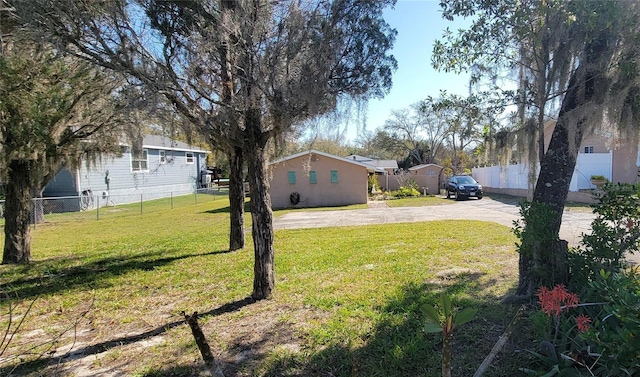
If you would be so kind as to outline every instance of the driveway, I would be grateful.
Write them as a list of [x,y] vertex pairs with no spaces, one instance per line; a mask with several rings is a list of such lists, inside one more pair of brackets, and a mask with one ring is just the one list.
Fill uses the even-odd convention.
[[[274,228],[280,229],[326,227],[348,226],[441,220],[476,220],[494,222],[512,228],[513,221],[520,218],[517,200],[495,200],[485,196],[482,200],[468,200],[435,206],[390,208],[385,206],[383,202],[370,202],[370,208],[353,210],[317,211],[298,211],[289,213],[274,220]],[[564,213],[560,234],[561,238],[567,240],[570,245],[577,245],[581,234],[590,231],[590,224],[594,218],[593,214],[584,210],[569,210]]]
[[[348,226],[441,220],[476,220],[492,222],[509,227],[513,226],[513,221],[520,218],[517,198],[503,199],[493,199],[486,196],[481,200],[468,200],[435,206],[390,208],[383,202],[369,202],[370,208],[353,210],[317,211],[300,211],[292,212],[274,219],[274,229],[283,229]],[[582,233],[589,233],[591,223],[596,215],[584,209],[565,209],[560,230],[560,238],[566,240],[570,246],[578,246]],[[628,256],[628,261],[640,266],[640,254]]]

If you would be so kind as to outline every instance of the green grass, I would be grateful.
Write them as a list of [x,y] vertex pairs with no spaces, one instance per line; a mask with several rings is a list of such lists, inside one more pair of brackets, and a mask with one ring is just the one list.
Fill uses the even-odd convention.
[[[454,376],[472,376],[517,309],[500,304],[500,298],[513,288],[517,278],[517,259],[512,232],[504,226],[474,221],[442,221],[339,228],[277,230],[276,235],[276,291],[273,299],[254,303],[245,298],[252,291],[253,253],[249,229],[246,249],[228,254],[228,199],[211,200],[132,216],[135,207],[117,206],[122,210],[96,220],[51,222],[38,227],[32,233],[32,263],[26,266],[0,266],[0,282],[5,299],[0,303],[2,328],[6,328],[10,303],[16,320],[35,301],[18,334],[2,357],[23,356],[0,363],[0,376],[16,366],[18,375],[72,375],[80,360],[59,364],[57,354],[43,342],[71,327],[55,345],[59,349],[73,347],[91,356],[83,359],[93,375],[114,367],[119,374],[142,376],[188,376],[196,374],[202,363],[192,337],[180,313],[199,311],[201,324],[215,353],[230,376],[308,376],[438,376],[441,336],[422,333],[421,303],[434,303],[442,290],[451,294],[455,306],[479,308],[478,318],[455,332]],[[512,352],[505,353],[487,376],[515,375],[520,361]],[[245,216],[245,224],[250,227],[250,215]]]

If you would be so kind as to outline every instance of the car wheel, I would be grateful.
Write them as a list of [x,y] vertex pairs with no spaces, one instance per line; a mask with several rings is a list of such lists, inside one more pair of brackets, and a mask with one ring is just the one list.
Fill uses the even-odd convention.
[[479,196],[477,197],[479,201],[480,200],[482,199],[482,196]]
[[456,190],[454,195],[454,199],[457,201],[460,200],[460,196],[457,190]]
[[448,188],[446,191],[446,199],[450,199],[451,198],[451,194]]

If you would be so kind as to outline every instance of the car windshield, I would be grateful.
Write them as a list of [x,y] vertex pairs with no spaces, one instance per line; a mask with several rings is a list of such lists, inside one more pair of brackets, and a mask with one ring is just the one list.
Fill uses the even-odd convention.
[[458,184],[477,184],[477,182],[471,177],[465,176],[463,177],[458,177],[457,180]]

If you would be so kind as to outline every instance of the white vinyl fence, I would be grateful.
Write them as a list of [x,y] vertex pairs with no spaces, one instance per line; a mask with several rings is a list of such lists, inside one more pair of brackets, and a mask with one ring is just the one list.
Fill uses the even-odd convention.
[[[529,189],[528,176],[529,164],[515,164],[515,165],[474,168],[472,172],[473,177],[482,185],[487,187],[505,189]],[[613,156],[611,152],[608,153],[579,153],[577,157],[577,161],[573,176],[570,185],[570,191],[577,192],[575,191],[586,190],[596,188],[590,182],[591,175],[602,175],[611,181],[612,177],[612,168]]]

